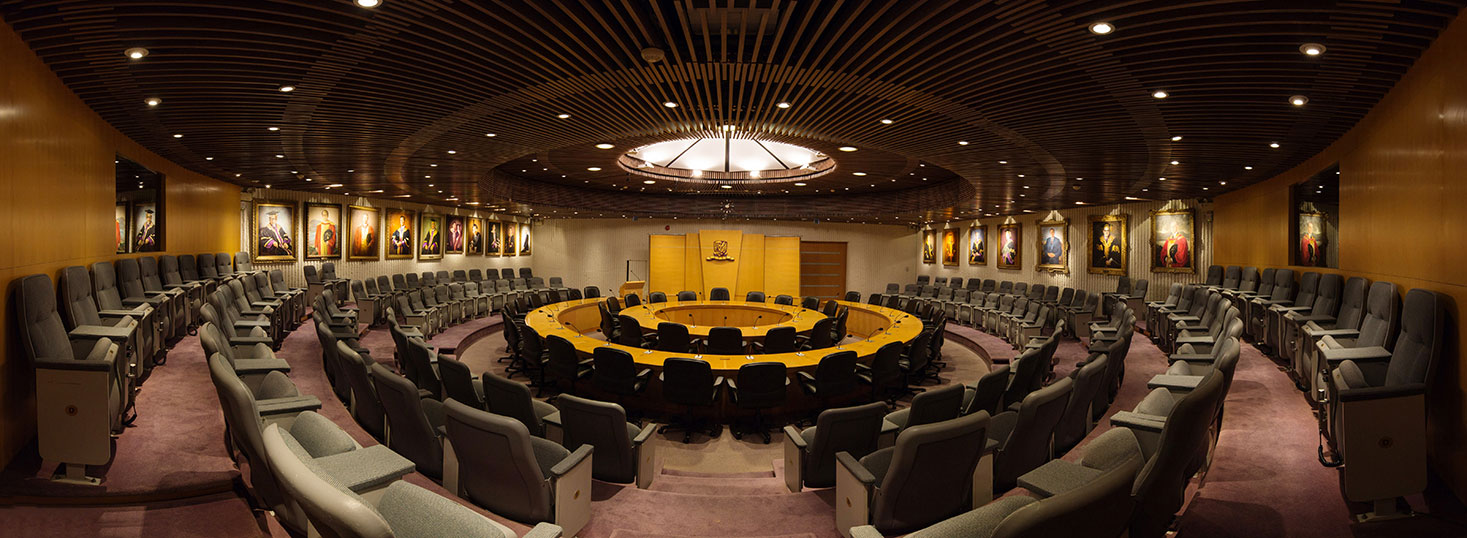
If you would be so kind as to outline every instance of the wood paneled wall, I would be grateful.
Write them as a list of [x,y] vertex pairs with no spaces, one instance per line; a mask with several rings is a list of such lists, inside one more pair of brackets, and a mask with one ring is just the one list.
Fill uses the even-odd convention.
[[[1345,136],[1295,169],[1266,182],[1218,197],[1215,206],[1216,251],[1218,263],[1286,267],[1289,263],[1289,187],[1338,162],[1340,166],[1339,270],[1294,267],[1395,282],[1405,290],[1423,287],[1453,296],[1447,348],[1429,390],[1428,428],[1432,466],[1462,499],[1467,497],[1467,376],[1460,359],[1460,336],[1467,326],[1456,305],[1467,304],[1467,252],[1461,248],[1461,237],[1467,226],[1467,117],[1467,69],[1467,19],[1454,21],[1385,98]],[[1328,102],[1312,101],[1309,106],[1329,106]]]
[[[120,154],[164,175],[166,184],[166,245],[171,253],[234,251],[238,249],[238,187],[184,170],[146,150],[111,127],[75,96],[7,25],[0,23],[0,132],[0,231],[0,282],[6,282],[6,308],[0,310],[4,355],[0,359],[0,462],[8,462],[35,434],[34,371],[20,352],[10,304],[16,278],[39,272],[56,278],[62,267],[118,258],[113,251],[113,211],[115,196],[114,156]],[[127,61],[121,54],[97,61]]]
[[[1166,205],[1163,200],[1059,210],[1068,221],[1070,254],[1068,262],[1069,274],[1037,272],[1034,267],[1039,258],[1038,229],[1037,223],[1045,218],[1046,214],[1036,213],[1016,215],[1015,220],[1022,224],[1021,258],[1023,267],[1016,269],[997,269],[998,227],[1004,220],[1004,216],[934,225],[939,243],[939,258],[935,264],[921,264],[921,232],[914,233],[902,250],[919,263],[917,273],[934,277],[952,277],[1006,280],[1080,289],[1092,292],[1115,292],[1119,276],[1088,273],[1089,216],[1109,214],[1118,207],[1121,213],[1129,215],[1128,250],[1128,276],[1133,279],[1149,279],[1148,297],[1154,300],[1164,298],[1171,283],[1189,283],[1201,281],[1213,259],[1211,212],[1210,206],[1198,204],[1196,200],[1184,200],[1185,205],[1194,209],[1196,234],[1193,246],[1197,273],[1151,273],[1150,268],[1151,213]],[[988,261],[986,265],[971,266],[967,264],[969,228],[975,224],[988,226]],[[959,266],[945,266],[941,264],[940,249],[942,230],[948,228],[957,230],[959,249]],[[884,286],[863,291],[870,292],[884,290]],[[903,284],[914,282],[913,278],[897,282]]]

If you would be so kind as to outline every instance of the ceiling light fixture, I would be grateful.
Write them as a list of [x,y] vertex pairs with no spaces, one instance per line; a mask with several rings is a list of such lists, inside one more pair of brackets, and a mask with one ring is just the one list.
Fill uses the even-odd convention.
[[133,47],[125,50],[124,53],[126,57],[132,60],[138,60],[146,57],[149,53],[148,49],[140,47]]
[[182,138],[185,135],[179,134],[175,134],[172,136],[176,139]]
[[278,88],[279,92],[288,93],[294,91],[295,87],[291,85],[283,85]]
[[1170,161],[1170,165],[1179,165],[1179,161],[1175,160],[1171,160],[1173,161]]
[[889,119],[882,119],[881,118],[880,123],[887,125],[893,124],[893,120]]
[[1316,43],[1304,43],[1299,48],[1300,52],[1308,56],[1318,56],[1324,53],[1326,49],[1324,45]]
[[782,109],[787,109],[791,107],[791,104],[788,102],[780,102],[776,104],[776,107]]
[[497,136],[496,133],[486,133],[485,137],[493,137]]
[[1181,141],[1183,137],[1179,135],[1178,136],[1174,136],[1170,139],[1174,142],[1179,141]]
[[570,114],[562,113],[563,114],[558,114],[557,117],[561,119],[566,119],[570,118]]
[[864,172],[853,172],[853,175],[858,176],[865,176],[868,174]]
[[280,130],[279,127],[275,127],[271,126],[273,127],[268,127],[268,130],[273,132],[274,131],[278,131]]
[[1280,144],[1276,142],[1272,142],[1271,144],[1270,142],[1270,147],[1276,149],[1280,147]]
[[602,170],[600,167],[588,167],[587,170],[593,172],[598,172]]
[[1111,33],[1115,30],[1115,26],[1111,22],[1099,21],[1089,25],[1089,31],[1094,34],[1099,35],[1107,35]]
[[671,101],[666,101],[662,103],[662,107],[663,106],[667,108],[675,108],[679,105],[675,102]]
[[797,182],[793,184],[795,185],[793,186],[802,187],[807,185],[807,184],[803,182]]
[[377,7],[381,4],[381,0],[355,0],[355,3],[359,6],[365,8],[373,8]]
[[452,155],[457,153],[456,150],[448,150],[447,153],[448,154]]
[[596,148],[605,150],[606,149],[611,149],[615,147],[613,144],[607,143],[600,143],[595,145]]
[[1289,98],[1290,103],[1295,106],[1302,106],[1308,103],[1309,100],[1308,97],[1301,95],[1294,95]]
[[958,140],[958,144],[964,146],[969,145],[969,142],[964,140],[960,140],[959,142]]
[[215,159],[212,157],[206,157],[205,160],[207,161],[211,161]]
[[1251,170],[1254,168],[1251,166],[1244,166],[1245,170]]
[[1157,90],[1152,93],[1152,97],[1159,99],[1163,99],[1168,97],[1170,95],[1166,91],[1162,90]]
[[657,182],[654,180],[644,180],[643,183],[649,185],[654,184]]
[[155,107],[161,104],[162,100],[158,98],[154,97],[149,98],[145,99],[145,104],[150,107]]
[[1000,160],[999,162],[998,160],[998,164],[1008,164],[1008,161],[1004,160]]
[[282,154],[276,154],[275,157],[278,158],[283,158],[286,157]]
[[838,148],[838,150],[844,152],[854,152],[858,150],[858,148],[851,146],[842,146]]
[[732,187],[731,185],[723,184],[725,185],[720,185],[720,188],[725,189],[732,189]]

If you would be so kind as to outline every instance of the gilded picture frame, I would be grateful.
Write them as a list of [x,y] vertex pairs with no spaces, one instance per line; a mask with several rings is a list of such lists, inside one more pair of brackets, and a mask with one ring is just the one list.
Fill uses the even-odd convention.
[[1129,216],[1125,214],[1108,215],[1090,215],[1089,220],[1087,250],[1086,256],[1088,261],[1087,265],[1089,273],[1121,276],[1128,274],[1129,266]]
[[1068,219],[1041,221],[1037,223],[1037,248],[1036,271],[1058,274],[1069,274],[1069,257],[1070,251]]
[[471,217],[467,219],[468,229],[466,233],[466,255],[476,256],[480,256],[484,254],[484,249],[486,233],[485,232],[484,219],[476,217]]
[[1152,211],[1151,216],[1151,232],[1149,242],[1151,273],[1196,273],[1195,210],[1189,208],[1176,211]]
[[921,238],[922,244],[922,262],[925,264],[935,264],[937,260],[937,253],[936,234],[934,230],[923,230]]
[[280,262],[292,262],[297,260],[297,203],[291,202],[254,201],[253,206],[251,228],[251,252],[252,260],[257,263]]
[[384,243],[386,253],[385,258],[390,260],[395,259],[414,259],[416,251],[417,237],[416,231],[417,223],[417,212],[409,209],[393,208],[386,210],[383,231],[385,236]]
[[959,247],[957,236],[957,229],[951,228],[943,229],[941,246],[942,250],[942,264],[945,266],[955,266],[959,265],[958,255]]
[[419,223],[418,260],[435,260],[442,259],[445,251],[444,222],[444,216],[439,214],[421,213]]
[[988,225],[976,225],[970,227],[968,231],[968,265],[973,266],[983,266],[988,264],[988,260],[987,255]]
[[342,206],[338,204],[308,202],[304,203],[304,227],[301,232],[302,238],[302,258],[308,260],[333,260],[341,258],[343,249],[343,233]]
[[518,256],[518,227],[517,223],[511,222],[502,222],[501,249],[503,256]]
[[381,241],[380,226],[380,218],[381,212],[378,208],[354,205],[349,205],[348,210],[348,236],[349,240],[345,250],[348,260],[357,261],[375,261],[380,259],[380,245]]
[[445,217],[443,238],[445,255],[451,254],[462,255],[466,254],[468,225],[466,217],[459,215],[449,215]]
[[998,256],[996,260],[996,267],[1000,269],[1022,269],[1022,223],[1007,223],[998,225]]

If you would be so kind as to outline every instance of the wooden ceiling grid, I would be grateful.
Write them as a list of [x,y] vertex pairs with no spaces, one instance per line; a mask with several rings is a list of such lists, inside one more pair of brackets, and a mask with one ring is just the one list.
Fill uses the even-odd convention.
[[[1313,155],[1355,125],[1462,8],[1464,1],[1251,1],[1165,0],[1052,2],[700,0],[426,1],[386,0],[376,9],[359,8],[349,0],[262,0],[253,2],[0,0],[2,16],[79,96],[126,135],[195,171],[246,185],[313,190],[337,182],[355,194],[496,207],[529,215],[612,214],[778,218],[854,217],[906,222],[1013,213],[1141,198],[1206,197],[1271,177]],[[800,188],[755,184],[700,190],[668,181],[646,186],[613,163],[627,149],[663,139],[720,135],[725,124],[759,137],[814,148],[835,158],[838,169]],[[1099,19],[1113,22],[1118,31],[1098,37],[1085,29]],[[1326,44],[1325,55],[1310,59],[1297,50],[1306,41]],[[151,49],[149,57],[131,63],[121,51],[137,45]],[[666,60],[651,64],[641,57],[646,47],[660,48]],[[1296,93],[1311,98],[1303,108],[1285,102]],[[142,104],[148,96],[164,99],[158,108]]]

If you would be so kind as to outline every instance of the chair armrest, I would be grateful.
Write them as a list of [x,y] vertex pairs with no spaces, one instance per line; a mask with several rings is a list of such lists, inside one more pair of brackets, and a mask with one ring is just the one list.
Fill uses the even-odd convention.
[[306,395],[306,396],[265,400],[257,400],[257,411],[263,417],[271,415],[294,414],[306,411],[318,411],[322,406],[322,402],[315,396]]
[[1103,474],[1101,470],[1088,467],[1074,462],[1056,459],[1048,462],[1020,476],[1017,480],[1017,484],[1042,498],[1046,498],[1063,493],[1084,485]]
[[563,529],[557,525],[543,522],[538,524],[527,532],[522,538],[562,538],[563,534]]
[[875,476],[868,470],[854,457],[849,452],[841,451],[836,454],[836,461],[852,474],[852,476],[866,486],[871,488],[875,483]]
[[1121,426],[1142,431],[1160,432],[1164,426],[1165,422],[1165,417],[1136,413],[1129,411],[1121,411],[1114,414],[1110,419],[1112,426]]
[[1213,362],[1213,358],[1211,354],[1200,354],[1196,353],[1190,354],[1183,354],[1180,353],[1169,355],[1169,361],[1205,362]]
[[1293,320],[1301,324],[1312,322],[1323,323],[1331,323],[1336,321],[1336,316],[1325,314],[1303,314],[1295,312],[1297,313],[1290,313],[1288,317]]
[[1148,389],[1163,388],[1170,390],[1190,391],[1196,388],[1203,378],[1202,376],[1178,375],[1160,374],[1151,378],[1147,385]]
[[1340,349],[1326,348],[1321,350],[1325,359],[1330,362],[1340,362],[1345,360],[1366,361],[1389,359],[1391,355],[1391,352],[1382,347],[1366,347],[1362,348],[1338,348]]
[[264,344],[268,346],[273,344],[274,340],[269,337],[239,336],[228,338],[230,344],[234,346],[253,346],[257,344]]
[[801,435],[799,430],[790,425],[786,425],[783,430],[788,441],[792,442],[797,447],[803,451],[808,446]]
[[865,526],[854,527],[850,529],[850,538],[884,538],[884,535],[873,526],[869,525],[863,525]]
[[639,434],[635,437],[631,441],[634,446],[639,446],[646,442],[652,435],[658,429],[659,425],[655,423],[649,423],[648,425],[644,426]]
[[68,335],[74,339],[96,340],[101,339],[115,339],[121,341],[125,341],[132,337],[133,329],[129,327],[120,327],[89,325],[81,325],[69,331]]
[[1339,390],[1339,398],[1341,402],[1349,402],[1366,401],[1389,398],[1394,398],[1424,394],[1426,390],[1426,385],[1422,383],[1411,383],[1402,385],[1373,387]]
[[583,444],[570,454],[552,467],[550,471],[552,476],[557,478],[565,475],[569,473],[583,461],[589,462],[593,452],[593,448],[591,445]]
[[104,338],[96,341],[99,345],[105,342],[110,350],[100,357],[95,358],[90,356],[86,359],[36,359],[34,367],[38,370],[100,371],[109,371],[113,369],[115,361],[115,350],[108,340]]
[[1357,329],[1352,329],[1344,328],[1342,329],[1332,329],[1314,330],[1306,329],[1306,333],[1312,336],[1321,338],[1326,336],[1333,337],[1358,337],[1360,333]]

